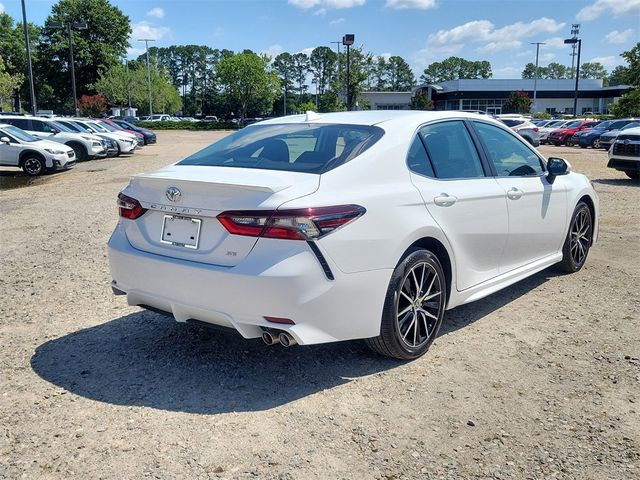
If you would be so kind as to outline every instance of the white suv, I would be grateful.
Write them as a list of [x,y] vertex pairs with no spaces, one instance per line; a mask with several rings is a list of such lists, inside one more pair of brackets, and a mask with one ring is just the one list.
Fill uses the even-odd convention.
[[636,127],[621,131],[613,143],[608,153],[609,160],[607,166],[623,172],[630,178],[636,180],[640,179],[640,127]]
[[54,170],[65,170],[71,168],[76,162],[75,152],[70,147],[36,137],[14,126],[6,124],[0,122],[0,165],[19,167],[27,174],[31,176],[42,175],[47,169]]
[[137,137],[124,131],[120,132],[111,132],[101,124],[103,123],[90,119],[79,118],[81,119],[73,119],[74,123],[79,124],[101,136],[108,138],[116,142],[118,154],[124,153],[125,154],[134,152],[138,145]]
[[95,135],[85,134],[79,134],[60,124],[54,119],[41,117],[19,116],[0,116],[0,123],[4,123],[12,125],[40,138],[67,145],[74,150],[76,159],[80,161],[96,158],[102,158],[106,157],[106,146],[102,139]]

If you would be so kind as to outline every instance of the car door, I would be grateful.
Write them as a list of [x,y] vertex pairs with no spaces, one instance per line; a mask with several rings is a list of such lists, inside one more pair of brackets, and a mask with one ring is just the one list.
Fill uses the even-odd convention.
[[456,289],[465,290],[498,275],[500,262],[506,244],[508,231],[508,217],[505,192],[487,172],[488,165],[482,161],[465,124],[462,120],[449,120],[423,126],[415,137],[409,150],[408,161],[412,182],[420,191],[428,212],[442,229],[452,247],[456,265]]
[[19,166],[19,153],[23,150],[23,146],[19,143],[17,139],[0,129],[0,138],[9,138],[9,143],[0,142],[0,165],[11,166]]
[[564,177],[560,177],[552,184],[548,182],[545,172],[545,164],[539,155],[523,141],[509,132],[497,126],[482,121],[474,121],[473,124],[482,145],[495,171],[495,178],[506,194],[509,217],[509,234],[506,248],[503,257],[501,271],[504,273],[560,251],[566,233],[567,205],[567,185]]

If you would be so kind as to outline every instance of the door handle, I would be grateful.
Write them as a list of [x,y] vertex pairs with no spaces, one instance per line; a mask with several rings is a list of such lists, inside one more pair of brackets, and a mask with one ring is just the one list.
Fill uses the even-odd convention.
[[455,204],[458,198],[452,195],[448,195],[447,193],[442,193],[438,196],[434,197],[434,201],[435,205],[445,207],[451,206]]
[[511,188],[511,189],[507,191],[507,197],[512,200],[516,200],[520,199],[523,195],[522,191],[514,187]]

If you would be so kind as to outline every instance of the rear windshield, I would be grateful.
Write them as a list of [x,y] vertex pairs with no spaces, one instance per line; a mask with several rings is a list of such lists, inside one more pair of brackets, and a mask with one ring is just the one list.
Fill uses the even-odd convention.
[[323,173],[349,161],[370,147],[382,137],[384,132],[380,127],[339,124],[317,124],[293,124],[253,125],[228,136],[179,162],[178,165],[196,165],[262,169],[312,173]]

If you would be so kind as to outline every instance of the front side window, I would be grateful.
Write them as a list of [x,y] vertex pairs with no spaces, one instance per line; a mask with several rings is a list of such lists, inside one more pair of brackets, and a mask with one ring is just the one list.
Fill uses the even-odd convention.
[[383,130],[373,126],[336,124],[278,124],[274,125],[257,125],[245,128],[213,144],[181,161],[177,165],[196,165],[262,169],[312,173],[323,173],[351,160],[369,148],[383,136]]
[[420,128],[419,134],[425,146],[434,171],[435,177],[443,179],[458,178],[475,178],[485,176],[481,161],[468,131],[461,120],[440,122]]
[[33,130],[34,131],[48,133],[55,133],[55,130],[52,128],[46,123],[42,121],[38,120],[32,120]]
[[487,150],[487,154],[495,167],[498,176],[535,176],[543,174],[543,169],[541,161],[535,153],[521,141],[513,135],[506,131],[493,125],[479,122],[474,122],[477,131]]

